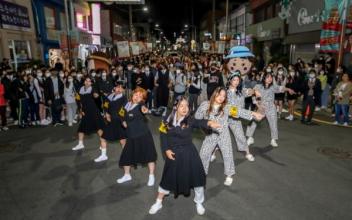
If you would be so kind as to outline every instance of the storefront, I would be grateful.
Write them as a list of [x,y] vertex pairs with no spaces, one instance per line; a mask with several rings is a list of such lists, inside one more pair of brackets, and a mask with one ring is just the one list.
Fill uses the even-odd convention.
[[53,67],[59,58],[61,63],[65,62],[62,56],[63,51],[61,51],[60,46],[60,36],[61,32],[66,30],[66,16],[64,10],[64,2],[60,0],[33,0],[33,12],[36,13],[37,34],[38,40],[42,46],[42,50],[44,63],[52,67]]
[[261,55],[264,59],[267,64],[270,60],[274,59],[276,60],[281,59],[285,49],[282,43],[284,36],[284,22],[280,18],[276,17],[256,24],[251,25],[246,28],[246,38],[251,39],[251,45],[256,55]]
[[304,0],[297,0],[292,3],[290,13],[291,15],[288,19],[288,35],[285,39],[285,44],[290,45],[290,62],[296,62],[297,58],[300,58],[306,62],[310,62],[319,52],[320,47],[319,43],[322,24],[322,12],[324,8],[324,1],[318,0],[312,0],[308,1]]
[[36,39],[35,28],[33,17],[32,8],[30,1],[22,0],[17,0],[16,4],[9,0],[10,1],[0,1],[0,14],[2,15],[0,18],[0,58],[9,58],[13,69],[16,70],[27,64],[31,62],[32,59],[41,59],[40,50],[37,49]]

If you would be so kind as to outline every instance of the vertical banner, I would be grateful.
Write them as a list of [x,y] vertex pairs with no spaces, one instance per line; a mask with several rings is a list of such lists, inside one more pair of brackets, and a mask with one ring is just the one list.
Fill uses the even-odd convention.
[[147,49],[148,52],[152,52],[153,48],[153,44],[151,43],[146,43]]
[[137,56],[141,53],[140,52],[139,42],[130,42],[131,49],[132,53],[132,56]]
[[[343,24],[350,23],[346,22],[346,18],[350,18],[345,14],[350,12],[349,1],[351,0],[325,0],[325,21],[323,22],[320,40],[320,52],[329,52],[338,53],[340,46],[340,42],[339,42]],[[350,30],[346,30],[347,33]]]
[[203,46],[202,48],[204,52],[209,52],[211,48],[211,46],[209,42],[205,42],[204,41]]
[[220,54],[224,54],[225,50],[226,42],[224,41],[217,41],[216,43],[217,53]]
[[117,43],[116,41],[116,45],[118,50],[118,55],[120,58],[123,57],[130,57],[130,54],[129,45],[128,41],[118,41]]

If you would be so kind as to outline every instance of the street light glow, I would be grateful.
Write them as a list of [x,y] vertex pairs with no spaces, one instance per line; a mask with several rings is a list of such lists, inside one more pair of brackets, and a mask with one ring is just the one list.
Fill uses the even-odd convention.
[[143,7],[143,11],[146,12],[148,12],[149,8],[148,10],[148,7],[144,6],[146,7]]
[[159,27],[159,24],[155,24],[155,27]]
[[187,28],[188,28],[188,24],[185,24],[184,27]]

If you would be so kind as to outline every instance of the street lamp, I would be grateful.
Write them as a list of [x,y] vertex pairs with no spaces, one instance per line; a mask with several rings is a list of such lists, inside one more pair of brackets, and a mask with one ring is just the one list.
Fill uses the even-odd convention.
[[160,24],[155,24],[155,28],[156,26],[158,29],[159,25]]
[[185,24],[184,27],[187,28],[188,28],[188,24]]
[[146,12],[148,12],[149,8],[148,10],[148,7],[144,6],[146,7],[143,7],[143,11]]

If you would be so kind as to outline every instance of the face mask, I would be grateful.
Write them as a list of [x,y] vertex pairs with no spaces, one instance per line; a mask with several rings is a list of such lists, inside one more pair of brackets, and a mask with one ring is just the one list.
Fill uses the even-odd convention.
[[318,68],[318,65],[314,65],[314,68]]
[[133,72],[136,73],[139,71],[136,69],[134,69]]
[[45,73],[46,78],[47,77],[50,77],[51,75],[51,73]]
[[107,75],[107,73],[103,72],[102,75],[102,77],[106,77]]
[[65,74],[64,76],[64,73],[61,73],[59,74],[60,78],[64,78]]
[[172,68],[173,66],[173,64],[170,64],[169,67]]
[[309,78],[312,79],[316,78],[315,77],[315,74],[309,74]]
[[201,71],[202,67],[200,64],[198,67]]
[[268,68],[266,71],[270,73],[272,71],[271,68]]
[[129,66],[127,68],[129,71],[133,69],[131,68],[133,67]]
[[96,75],[96,72],[92,72],[91,75],[93,77],[97,76]]
[[341,73],[343,71],[341,69],[337,69],[337,73]]
[[177,73],[179,74],[180,72],[181,74],[181,70],[177,69],[176,72]]
[[112,71],[112,76],[116,76],[117,74],[118,73],[114,71],[113,73]]
[[69,82],[73,82],[73,78],[69,78],[68,81]]
[[292,72],[291,70],[290,75],[292,77],[296,76],[295,75],[295,72]]
[[11,80],[13,79],[13,75],[7,75],[7,78]]
[[149,72],[151,70],[149,68],[145,68],[145,72]]
[[324,72],[322,71],[321,70],[320,75],[324,75]]
[[42,72],[38,72],[37,75],[38,77],[42,77],[43,75],[43,73]]
[[161,70],[162,73],[165,73],[166,71],[166,69]]
[[83,75],[81,74],[77,74],[77,79],[80,80],[81,79]]
[[278,74],[281,75],[283,74],[283,71],[278,71]]

